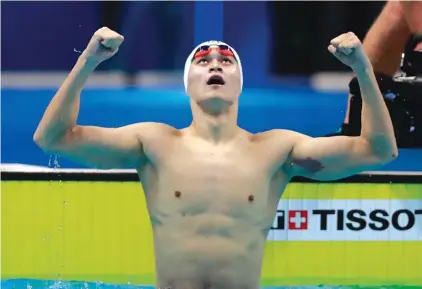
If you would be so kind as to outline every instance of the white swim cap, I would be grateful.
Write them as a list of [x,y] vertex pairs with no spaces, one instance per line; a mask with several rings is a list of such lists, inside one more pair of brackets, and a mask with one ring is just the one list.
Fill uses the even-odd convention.
[[242,90],[243,84],[243,75],[241,63],[239,56],[235,50],[230,46],[227,44],[223,42],[217,41],[206,41],[208,42],[204,42],[199,45],[191,52],[186,61],[184,71],[184,81],[185,91],[187,92],[188,73],[192,62],[192,59],[196,51],[200,46],[209,45],[225,45],[229,47],[232,51],[235,56],[236,60],[237,60],[240,71],[240,79],[241,83],[240,84]]

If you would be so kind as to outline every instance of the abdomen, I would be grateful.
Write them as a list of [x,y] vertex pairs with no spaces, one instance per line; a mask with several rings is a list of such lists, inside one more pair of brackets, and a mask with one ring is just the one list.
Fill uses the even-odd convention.
[[212,279],[209,281],[230,283],[235,282],[241,283],[245,282],[249,283],[259,281],[263,252],[265,244],[265,236],[259,229],[230,220],[226,217],[214,215],[205,215],[192,218],[187,218],[186,223],[176,220],[165,225],[154,228],[157,275],[165,279]]

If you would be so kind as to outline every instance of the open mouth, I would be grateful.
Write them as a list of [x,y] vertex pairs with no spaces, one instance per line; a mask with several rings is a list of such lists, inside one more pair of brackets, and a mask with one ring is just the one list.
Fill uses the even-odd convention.
[[207,82],[208,85],[224,85],[225,83],[225,82],[222,76],[218,75],[214,75],[212,76],[211,76]]

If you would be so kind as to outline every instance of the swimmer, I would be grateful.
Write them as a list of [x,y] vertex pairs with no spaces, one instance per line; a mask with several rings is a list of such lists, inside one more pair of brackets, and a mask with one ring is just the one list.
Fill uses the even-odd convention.
[[354,70],[359,80],[364,97],[363,124],[362,134],[357,137],[314,138],[292,131],[279,129],[253,134],[239,127],[237,123],[239,98],[243,84],[241,60],[233,48],[222,42],[212,41],[201,44],[195,48],[186,60],[184,81],[192,112],[193,120],[190,126],[179,130],[165,124],[151,122],[139,123],[117,128],[108,128],[77,125],[80,94],[88,77],[100,63],[115,55],[123,41],[123,36],[107,28],[101,28],[95,34],[47,108],[34,135],[34,141],[44,150],[96,168],[136,168],[143,187],[153,231],[156,269],[157,288],[225,288],[259,289],[262,262],[267,235],[273,222],[280,196],[293,176],[302,176],[318,180],[332,180],[342,178],[387,164],[398,155],[392,124],[375,79],[371,64],[362,49],[360,40],[352,33],[345,33],[333,39],[328,47],[329,52]]

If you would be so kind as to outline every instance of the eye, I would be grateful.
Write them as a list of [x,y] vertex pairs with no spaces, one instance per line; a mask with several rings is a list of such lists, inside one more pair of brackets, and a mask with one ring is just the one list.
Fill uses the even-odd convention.
[[197,64],[200,64],[208,62],[207,61],[207,59],[205,58],[200,58],[202,59],[198,60]]
[[232,60],[228,58],[225,58],[221,61],[224,63],[229,63],[230,64],[234,62]]

